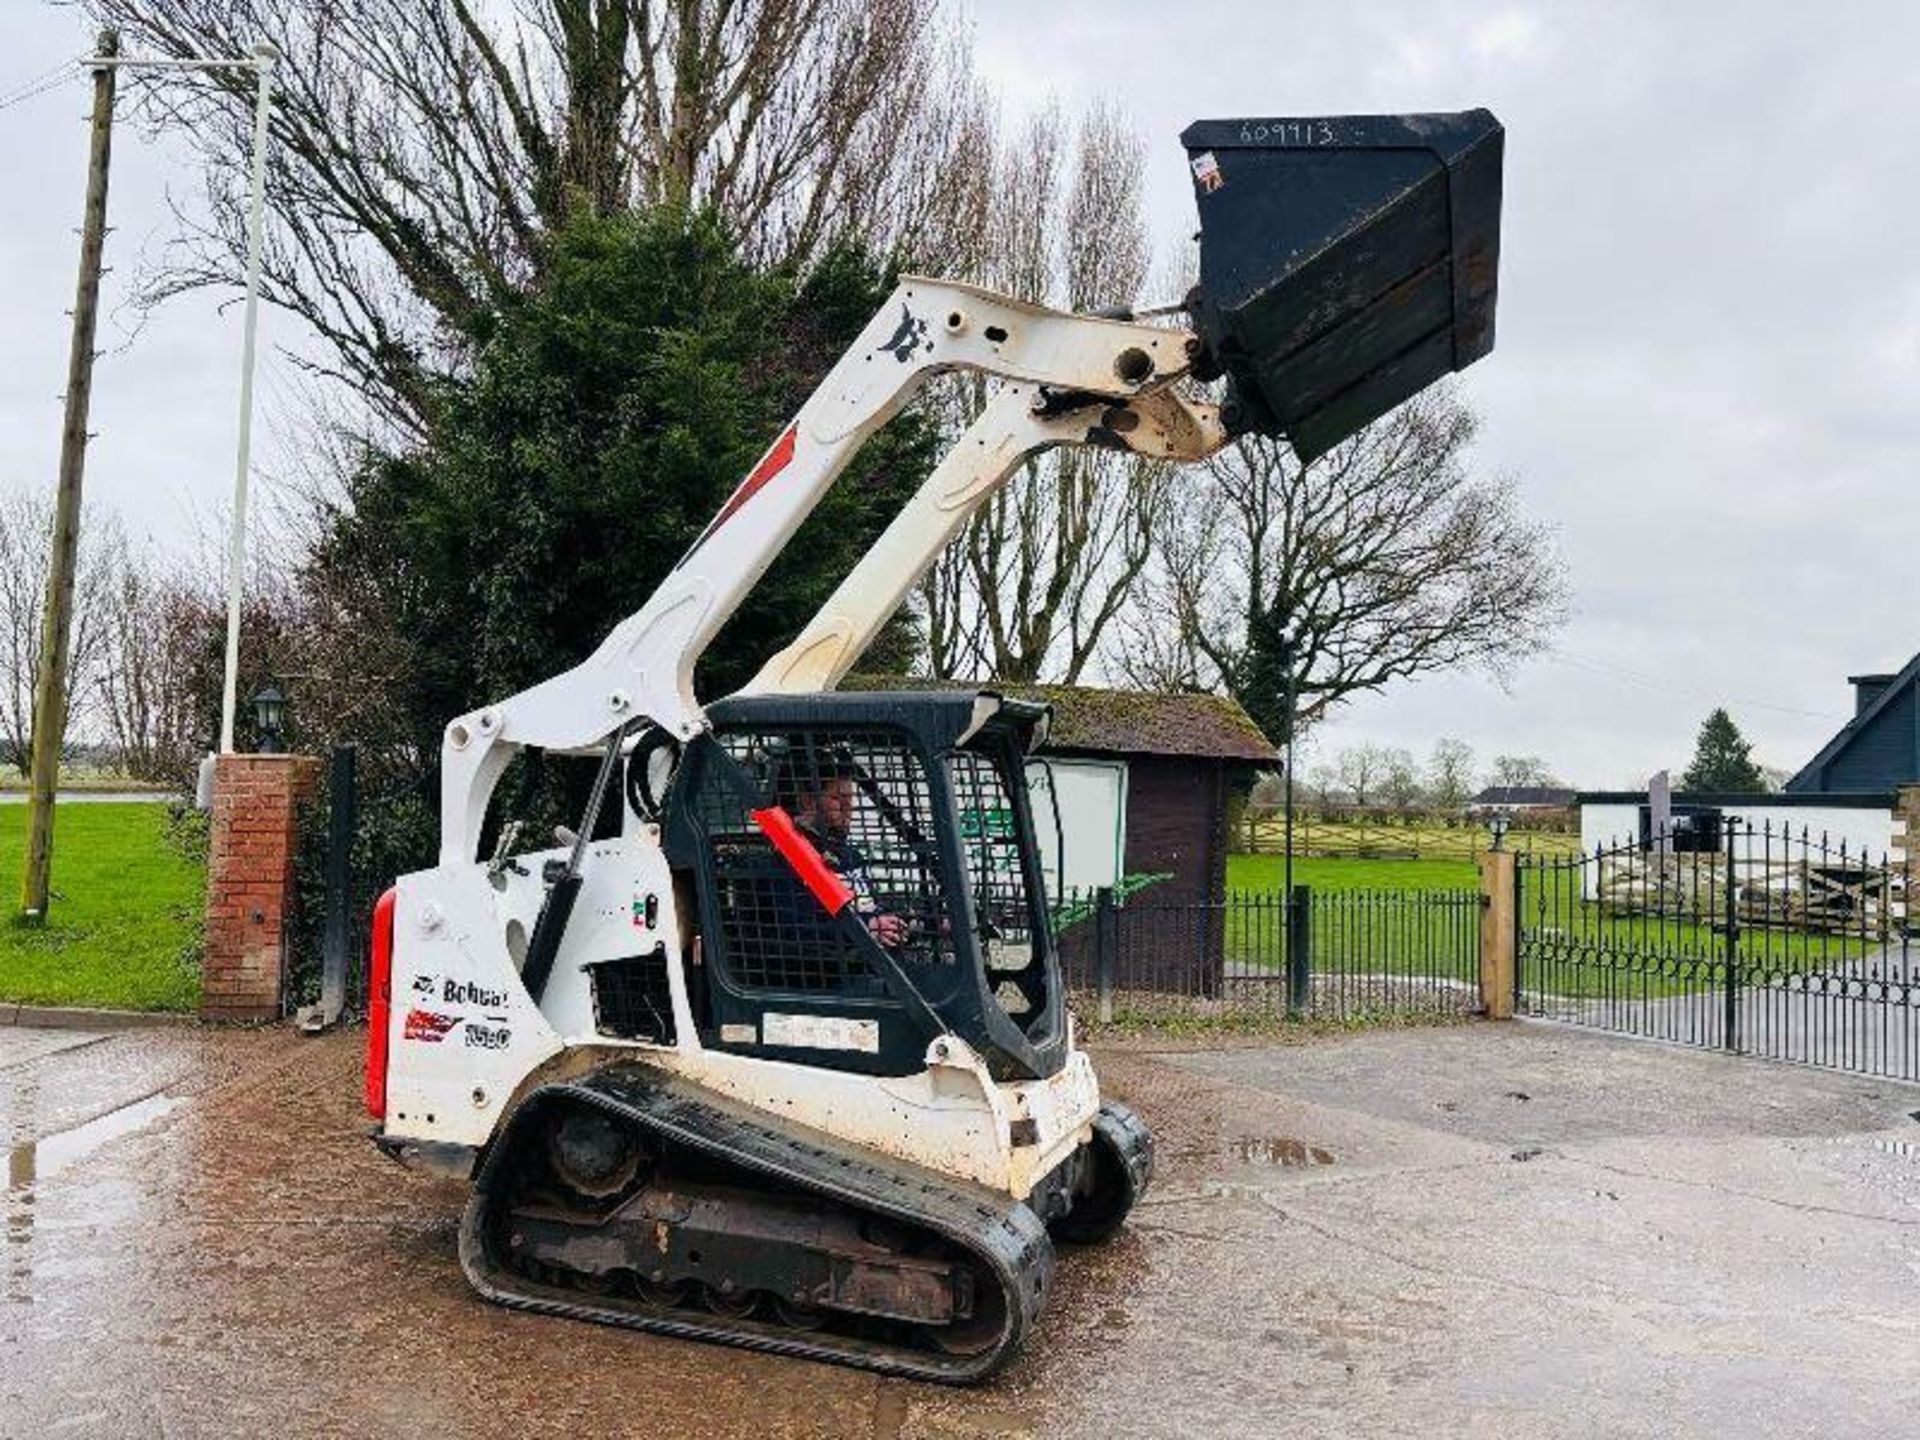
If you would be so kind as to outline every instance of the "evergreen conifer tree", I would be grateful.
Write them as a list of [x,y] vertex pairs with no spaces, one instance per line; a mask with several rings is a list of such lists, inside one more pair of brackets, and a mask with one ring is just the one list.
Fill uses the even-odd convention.
[[1750,755],[1752,747],[1724,708],[1716,707],[1704,721],[1697,738],[1695,756],[1681,779],[1681,788],[1690,791],[1721,792],[1760,792],[1766,789],[1764,776]]

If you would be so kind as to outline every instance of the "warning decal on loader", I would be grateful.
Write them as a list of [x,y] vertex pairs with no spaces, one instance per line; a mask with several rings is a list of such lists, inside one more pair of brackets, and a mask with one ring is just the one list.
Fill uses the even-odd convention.
[[861,1051],[867,1053],[879,1053],[879,1025],[877,1020],[845,1017],[790,1014],[768,1012],[763,1015],[762,1037],[764,1043],[769,1046]]

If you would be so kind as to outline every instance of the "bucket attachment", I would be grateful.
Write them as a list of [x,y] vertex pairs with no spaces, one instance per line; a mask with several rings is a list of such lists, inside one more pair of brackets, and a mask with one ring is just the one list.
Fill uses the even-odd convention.
[[1225,419],[1233,431],[1285,435],[1305,464],[1441,377],[1472,363],[1493,348],[1504,131],[1488,110],[1456,114],[1199,121],[1184,131],[1201,223],[1199,288],[1189,307],[1205,350],[1195,374],[1230,379]]

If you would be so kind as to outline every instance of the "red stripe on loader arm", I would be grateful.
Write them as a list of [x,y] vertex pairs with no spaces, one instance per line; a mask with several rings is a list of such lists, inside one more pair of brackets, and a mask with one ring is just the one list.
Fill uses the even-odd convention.
[[783,807],[777,805],[749,812],[750,816],[827,912],[836,916],[852,901],[852,894],[838,874],[829,866],[816,848],[798,829],[791,817]]
[[793,458],[796,439],[796,426],[790,424],[727,501],[701,537],[703,541],[719,528],[761,488],[786,467]]

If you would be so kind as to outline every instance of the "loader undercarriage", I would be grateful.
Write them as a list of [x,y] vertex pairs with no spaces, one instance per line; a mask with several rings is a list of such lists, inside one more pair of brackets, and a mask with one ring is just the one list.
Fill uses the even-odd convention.
[[1065,1238],[1094,1238],[1064,1227],[1077,1210],[1085,1227],[1118,1222],[1151,1170],[1150,1141],[1121,1106],[1104,1115],[1097,1136],[1026,1203],[788,1126],[636,1065],[537,1090],[525,1100],[483,1166],[462,1228],[461,1251],[470,1279],[487,1298],[512,1306],[949,1382],[981,1378],[1012,1356],[1047,1302],[1054,1258],[1050,1236],[1035,1209],[1052,1215]]

